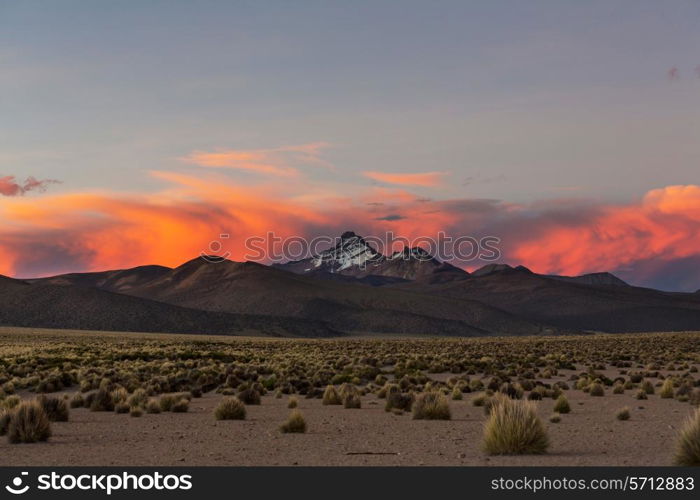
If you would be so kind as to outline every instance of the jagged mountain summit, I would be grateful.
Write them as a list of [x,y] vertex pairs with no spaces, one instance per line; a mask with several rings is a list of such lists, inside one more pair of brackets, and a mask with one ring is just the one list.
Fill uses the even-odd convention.
[[386,281],[405,280],[447,281],[466,278],[467,272],[449,264],[441,262],[420,247],[407,247],[388,256],[381,254],[362,237],[351,231],[347,231],[341,235],[335,246],[309,258],[275,265],[277,268],[299,274],[309,274],[313,275],[334,274],[368,280],[373,277],[382,277],[386,280],[375,280],[370,284],[382,284]]
[[309,267],[303,268],[304,272],[313,271],[321,271],[335,273],[346,271],[353,273],[358,269],[365,269],[371,266],[376,266],[386,259],[384,256],[378,252],[360,236],[351,231],[347,231],[341,235],[339,241],[334,247],[320,253],[317,256],[297,262],[309,263]]

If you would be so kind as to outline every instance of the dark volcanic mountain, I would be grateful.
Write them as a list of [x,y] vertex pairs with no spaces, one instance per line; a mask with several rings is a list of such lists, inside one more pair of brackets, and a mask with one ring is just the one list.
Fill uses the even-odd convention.
[[92,287],[119,293],[126,292],[130,289],[147,283],[161,276],[171,270],[171,268],[157,265],[148,265],[122,270],[115,270],[99,272],[79,273],[66,274],[53,277],[46,278],[23,280],[32,283],[39,283],[61,285],[74,285],[84,287]]
[[326,323],[296,318],[291,318],[219,313],[191,309],[88,287],[68,284],[59,285],[48,283],[29,283],[0,276],[0,326],[10,326],[90,330],[183,333],[235,334],[240,335],[263,334],[275,336],[334,336],[340,333]]
[[225,261],[216,263],[197,258],[176,268],[145,285],[129,290],[130,294],[190,308],[229,313],[251,313],[274,316],[280,315],[324,321],[345,332],[360,332],[444,335],[482,335],[508,331],[514,334],[531,334],[547,331],[547,326],[521,320],[496,308],[474,301],[455,300],[448,297],[430,297],[407,290],[369,287],[357,282],[346,282],[301,275],[254,263]]
[[592,273],[579,276],[569,277],[571,276],[563,276],[549,275],[548,277],[559,280],[588,285],[598,285],[621,286],[629,286],[627,283],[611,273],[605,272],[598,273]]
[[624,332],[700,330],[700,294],[671,293],[631,286],[608,272],[569,277],[539,275],[522,266],[490,264],[470,274],[434,258],[420,248],[408,248],[388,256],[381,255],[361,237],[349,231],[343,234],[337,245],[311,258],[270,267],[250,262],[212,261],[197,258],[173,269],[156,265],[95,273],[78,273],[24,281],[0,277],[0,325],[109,330],[218,333],[262,332],[271,335],[316,336],[359,333],[380,335],[385,333],[464,336],[483,335],[521,335],[593,331]]
[[427,285],[415,282],[398,286],[437,296],[447,296],[457,299],[477,300],[484,303],[494,305],[516,316],[571,331],[634,332],[700,330],[700,300],[696,294],[671,293],[621,284],[614,280],[606,279],[602,284],[592,283],[589,278],[578,279],[544,276],[533,273],[525,268],[513,268],[508,265],[474,272],[468,280],[436,285]]

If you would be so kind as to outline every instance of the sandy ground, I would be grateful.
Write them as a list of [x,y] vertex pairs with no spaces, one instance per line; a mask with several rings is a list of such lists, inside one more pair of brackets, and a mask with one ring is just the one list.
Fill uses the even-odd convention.
[[[452,421],[413,421],[410,414],[396,415],[384,411],[384,402],[371,395],[364,397],[362,409],[345,409],[341,406],[323,406],[320,400],[299,398],[299,407],[308,422],[307,434],[281,434],[277,428],[288,416],[287,397],[276,399],[270,395],[264,397],[261,406],[248,406],[248,418],[244,421],[215,421],[212,412],[222,396],[212,393],[193,400],[188,413],[145,414],[140,418],[81,409],[71,410],[69,423],[53,423],[53,436],[48,443],[9,445],[5,438],[0,439],[0,465],[136,465],[153,466],[182,465],[435,465],[670,465],[678,426],[694,409],[688,404],[651,395],[648,400],[635,400],[632,391],[614,396],[609,389],[605,397],[592,397],[578,390],[565,391],[573,409],[556,424],[547,422],[554,402],[549,399],[538,402],[539,411],[546,423],[551,441],[549,453],[539,456],[488,456],[480,450],[484,415],[483,408],[470,405],[471,394],[464,394],[464,401],[451,401]],[[623,422],[615,420],[614,413],[623,406],[631,408],[631,419]]]

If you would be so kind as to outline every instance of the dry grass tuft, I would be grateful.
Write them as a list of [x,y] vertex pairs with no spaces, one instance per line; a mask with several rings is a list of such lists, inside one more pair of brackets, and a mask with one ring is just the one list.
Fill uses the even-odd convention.
[[484,426],[484,435],[483,448],[488,454],[495,455],[522,454],[541,454],[546,452],[549,442],[544,425],[537,415],[535,403],[528,401],[521,401],[495,395],[490,416]]
[[161,413],[161,409],[158,401],[154,400],[149,400],[146,405],[146,412],[150,414],[157,414]]
[[568,399],[564,395],[560,395],[555,402],[553,409],[556,412],[560,414],[566,414],[570,413],[571,409]]
[[224,397],[216,408],[214,414],[216,420],[244,420],[246,417],[246,408],[242,401],[236,397]]
[[286,422],[280,426],[280,431],[284,433],[305,433],[307,429],[307,425],[305,420],[303,416],[300,411],[295,409],[290,414]]
[[184,397],[179,399],[176,403],[172,405],[171,410],[171,412],[176,413],[184,413],[188,412],[189,408],[189,404],[190,402],[186,397],[185,399]]
[[700,466],[700,407],[685,421],[679,432],[676,444],[676,451],[674,459],[675,465],[686,466]]
[[242,391],[237,395],[238,399],[246,405],[261,405],[261,396],[260,392],[252,388],[247,388]]
[[617,420],[624,421],[629,420],[630,416],[630,411],[629,407],[624,407],[622,408],[616,412],[615,417]]
[[605,394],[604,386],[600,383],[596,382],[589,386],[589,392],[590,396],[601,397],[603,397]]
[[450,407],[446,397],[442,392],[433,391],[432,392],[422,393],[418,395],[413,406],[413,419],[434,420],[451,420],[451,414]]
[[57,397],[41,395],[37,400],[44,410],[50,421],[56,421],[65,422],[69,420],[69,410],[68,405],[65,400]]
[[664,399],[670,399],[674,397],[675,390],[674,389],[673,381],[671,378],[667,378],[664,382],[659,392],[659,396]]
[[336,388],[332,385],[328,385],[324,391],[322,401],[323,405],[340,405],[343,403],[339,393]]
[[23,402],[13,409],[11,413],[7,431],[8,441],[13,444],[20,443],[33,443],[47,440],[51,435],[50,421],[41,404],[37,401],[30,402]]

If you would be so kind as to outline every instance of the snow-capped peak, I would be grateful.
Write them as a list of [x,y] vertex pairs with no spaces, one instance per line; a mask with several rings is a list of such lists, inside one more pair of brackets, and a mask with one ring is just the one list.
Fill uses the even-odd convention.
[[342,234],[337,244],[332,248],[322,252],[316,256],[312,258],[312,265],[316,268],[325,267],[331,272],[341,271],[349,268],[353,266],[366,267],[370,262],[378,262],[384,258],[361,237],[350,231],[347,231]]
[[432,255],[422,248],[420,247],[410,247],[406,246],[402,251],[397,251],[393,252],[389,259],[392,260],[399,259],[403,259],[407,260],[414,259],[424,261],[431,260],[433,259]]

